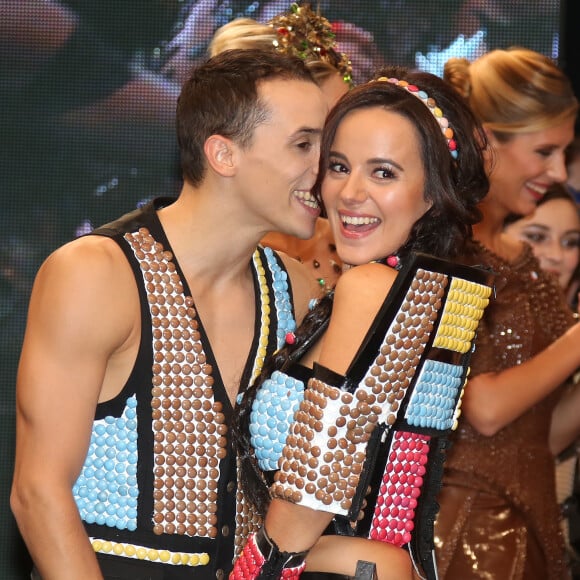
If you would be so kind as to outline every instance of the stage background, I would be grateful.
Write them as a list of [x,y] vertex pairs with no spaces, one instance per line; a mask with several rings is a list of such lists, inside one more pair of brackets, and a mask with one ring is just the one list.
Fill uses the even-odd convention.
[[[7,505],[13,464],[15,377],[32,280],[41,262],[54,248],[158,195],[176,194],[180,186],[173,122],[176,95],[190,67],[203,58],[208,41],[216,28],[236,16],[248,16],[265,21],[288,6],[287,2],[189,1],[167,0],[24,0],[0,3],[0,252],[0,576],[4,580],[27,578],[30,564]],[[579,3],[554,0],[377,0],[373,1],[331,0],[319,2],[321,12],[336,24],[337,38],[343,50],[352,56],[355,78],[359,83],[369,77],[375,67],[385,62],[423,68],[440,74],[444,60],[452,54],[474,58],[483,51],[513,45],[527,46],[557,59],[573,79],[578,93],[578,45]]]

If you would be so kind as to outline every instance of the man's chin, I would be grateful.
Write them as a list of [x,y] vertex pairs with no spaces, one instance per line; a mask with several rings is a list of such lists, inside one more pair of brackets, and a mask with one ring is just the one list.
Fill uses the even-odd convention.
[[303,240],[307,240],[313,237],[315,233],[316,227],[316,222],[317,218],[311,215],[308,223],[305,219],[298,227],[295,227],[293,232],[288,232],[288,234],[293,236],[298,239]]
[[315,226],[314,223],[312,227],[310,230],[306,231],[302,231],[294,234],[295,237],[301,240],[307,240],[311,239],[314,235],[315,231]]

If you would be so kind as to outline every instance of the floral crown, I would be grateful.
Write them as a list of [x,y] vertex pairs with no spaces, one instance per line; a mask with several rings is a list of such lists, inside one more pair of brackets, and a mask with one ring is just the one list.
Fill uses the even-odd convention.
[[448,119],[444,116],[442,111],[438,106],[434,98],[430,97],[427,93],[416,86],[411,84],[406,81],[394,78],[380,77],[376,81],[388,82],[406,90],[424,103],[438,123],[441,129],[442,133],[446,140],[448,148],[453,159],[457,159],[458,155],[457,145],[452,128],[449,125]]
[[325,62],[337,69],[346,83],[352,86],[352,68],[350,60],[345,54],[338,51],[334,33],[330,22],[325,18],[311,9],[309,5],[300,6],[296,3],[292,3],[289,10],[285,13],[275,16],[269,23],[276,30],[277,40],[273,43],[279,51],[297,56],[303,60],[313,59]]

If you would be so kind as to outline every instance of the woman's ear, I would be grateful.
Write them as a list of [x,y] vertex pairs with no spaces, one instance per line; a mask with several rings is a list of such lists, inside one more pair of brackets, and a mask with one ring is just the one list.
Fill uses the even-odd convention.
[[494,147],[498,144],[498,140],[494,132],[488,127],[484,124],[483,126],[483,130],[485,134],[486,138],[488,142],[488,147],[490,144],[493,148]]
[[204,151],[207,160],[208,166],[214,170],[218,174],[225,177],[230,177],[236,174],[236,165],[235,161],[236,145],[229,138],[218,135],[212,135],[206,141],[204,145]]
[[494,132],[488,128],[484,124],[483,128],[486,137],[487,143],[483,153],[484,160],[487,171],[489,175],[492,171],[496,163],[496,158],[497,156],[496,151],[499,145],[501,144]]

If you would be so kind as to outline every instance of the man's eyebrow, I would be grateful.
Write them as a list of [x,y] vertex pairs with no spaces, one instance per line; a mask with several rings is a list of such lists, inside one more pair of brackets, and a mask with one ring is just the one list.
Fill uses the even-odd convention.
[[302,134],[306,134],[319,135],[322,133],[322,129],[320,128],[306,127],[301,127],[294,132],[292,136],[297,136]]

